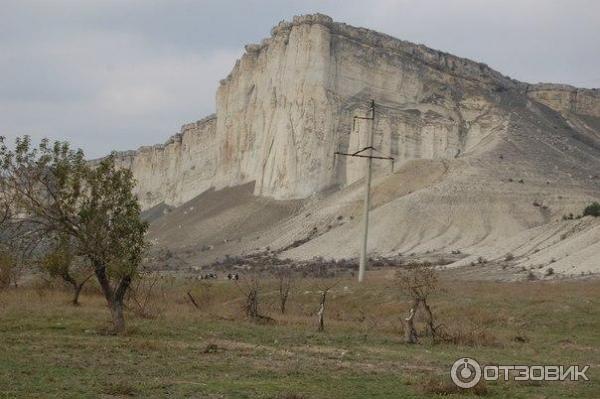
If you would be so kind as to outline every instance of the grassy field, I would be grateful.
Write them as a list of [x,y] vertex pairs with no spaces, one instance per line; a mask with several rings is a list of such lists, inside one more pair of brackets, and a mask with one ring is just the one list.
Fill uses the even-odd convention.
[[[245,319],[241,311],[243,296],[237,284],[227,281],[212,282],[176,280],[162,281],[150,298],[143,314],[133,304],[127,315],[128,332],[121,336],[108,335],[109,315],[102,298],[91,287],[81,298],[82,306],[69,305],[70,292],[39,286],[0,291],[0,398],[55,398],[139,397],[232,398],[377,398],[472,397],[479,395],[492,398],[600,398],[600,280],[508,283],[444,281],[444,289],[429,301],[438,320],[454,338],[454,342],[434,343],[424,337],[418,345],[403,344],[401,319],[407,312],[407,301],[399,293],[388,273],[382,271],[360,287],[349,278],[338,283],[329,296],[326,311],[326,332],[316,333],[316,313],[322,280],[301,280],[291,296],[288,313],[279,315],[275,282],[265,282],[261,291],[261,311],[275,320],[268,323],[255,323]],[[457,391],[450,382],[449,371],[452,362],[465,355],[487,364],[590,364],[589,382],[565,382],[519,383],[513,381],[481,384],[476,391]],[[201,308],[197,310],[186,297],[189,290]]]

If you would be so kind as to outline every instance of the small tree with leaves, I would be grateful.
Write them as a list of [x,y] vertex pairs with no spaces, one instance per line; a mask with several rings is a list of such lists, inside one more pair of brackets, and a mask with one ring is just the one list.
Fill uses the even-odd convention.
[[15,250],[16,238],[14,232],[15,225],[12,218],[11,211],[8,207],[8,200],[5,195],[0,195],[0,212],[2,212],[0,216],[0,288],[8,288],[12,283],[16,285],[18,278],[18,258],[16,255]]
[[7,287],[12,284],[15,288],[18,287],[18,281],[28,265],[32,263],[34,255],[38,246],[42,240],[42,236],[39,232],[33,231],[27,221],[18,215],[15,210],[14,198],[4,185],[0,179],[0,287]]
[[73,246],[69,238],[63,236],[56,239],[56,241],[47,253],[41,258],[41,269],[54,278],[59,278],[72,287],[73,292],[72,305],[79,306],[79,297],[84,286],[94,275],[88,260],[80,256],[76,256],[73,252]]
[[405,319],[405,342],[410,343],[416,343],[418,340],[417,332],[414,323],[414,318],[420,306],[424,309],[426,317],[427,334],[435,338],[436,334],[436,326],[435,326],[432,312],[428,302],[430,295],[439,289],[439,280],[436,272],[430,263],[411,263],[397,273],[397,280],[403,294],[410,298],[411,304],[408,315]]
[[48,236],[64,236],[73,241],[75,255],[85,257],[89,262],[110,308],[115,332],[121,332],[125,329],[124,310],[124,298],[136,274],[147,245],[145,237],[148,226],[140,217],[140,206],[133,192],[134,180],[130,170],[117,168],[112,155],[93,165],[87,162],[81,150],[73,151],[66,142],[50,142],[44,139],[37,147],[33,147],[28,136],[16,139],[14,149],[9,149],[1,137],[0,142],[0,183],[3,187],[2,192],[10,193],[16,214],[23,215],[34,230]]
[[583,216],[587,216],[600,217],[600,203],[598,202],[593,202],[593,203],[589,205],[585,208],[583,212]]

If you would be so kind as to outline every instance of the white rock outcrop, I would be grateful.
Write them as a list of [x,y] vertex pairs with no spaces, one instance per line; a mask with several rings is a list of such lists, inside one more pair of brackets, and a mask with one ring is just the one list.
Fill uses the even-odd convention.
[[139,148],[137,151],[131,151],[118,154],[117,161],[120,165],[131,169],[137,181],[137,194],[143,208],[147,209],[162,203],[169,205],[179,205],[191,199],[210,188],[216,171],[216,117],[213,115],[196,122],[184,125],[180,133],[173,136],[164,144]]

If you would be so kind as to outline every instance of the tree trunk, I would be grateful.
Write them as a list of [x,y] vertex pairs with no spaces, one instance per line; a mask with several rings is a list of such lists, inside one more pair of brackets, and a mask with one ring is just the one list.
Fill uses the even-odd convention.
[[419,304],[419,300],[414,300],[410,310],[408,316],[405,320],[405,342],[408,343],[413,344],[417,343],[417,335],[416,330],[414,326],[414,317],[416,313]]
[[113,291],[106,273],[105,267],[101,265],[95,265],[95,273],[98,281],[100,285],[102,291],[110,307],[112,307],[113,299]]
[[106,269],[103,265],[96,263],[95,268],[95,272],[103,293],[106,299],[111,312],[114,330],[114,332],[118,334],[124,332],[125,328],[125,323],[123,310],[124,308],[124,297],[131,283],[131,276],[127,276],[122,277],[116,290],[114,292],[111,286],[110,281],[106,273]]
[[426,315],[427,334],[433,338],[435,338],[436,334],[436,332],[434,324],[432,312],[429,306],[426,301],[427,300],[423,300],[422,302]]
[[121,333],[125,331],[125,323],[123,311],[123,302],[122,300],[116,301],[112,304],[111,308],[111,312],[114,329],[115,333]]
[[192,295],[188,290],[187,295],[191,302],[195,307],[196,309],[200,309],[200,308],[195,299]]
[[281,314],[285,314],[287,300],[288,294],[286,293],[284,294],[282,294],[280,298],[280,308]]
[[247,294],[245,308],[246,316],[252,319],[259,319],[258,306],[258,291],[252,287]]
[[68,273],[67,273],[63,275],[63,279],[67,282],[73,286],[74,293],[72,303],[75,307],[79,305],[79,297],[83,288],[85,284],[94,274],[94,273],[90,274],[79,283]]
[[318,331],[320,332],[324,331],[324,314],[326,299],[327,291],[323,291],[321,297],[320,304],[320,308],[317,314],[318,318]]
[[116,334],[117,333],[121,333],[125,331],[125,323],[123,311],[124,307],[124,301],[126,293],[130,286],[131,282],[131,277],[128,275],[122,277],[116,290],[113,296],[113,321]]
[[74,306],[78,306],[79,304],[79,297],[82,290],[84,284],[78,284],[80,285],[75,285],[74,290],[74,296],[72,302],[72,303]]
[[74,290],[74,292],[73,305],[78,306],[79,304],[79,297],[84,286],[87,282],[94,274],[93,272],[86,277],[79,283],[75,283]]

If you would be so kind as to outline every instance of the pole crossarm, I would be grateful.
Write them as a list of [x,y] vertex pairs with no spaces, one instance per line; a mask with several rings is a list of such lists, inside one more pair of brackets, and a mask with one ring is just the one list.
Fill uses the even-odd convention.
[[[392,157],[370,156],[368,155],[361,155],[357,153],[351,153],[353,154],[348,153],[334,152],[334,155],[339,155],[356,157],[373,159],[390,160],[394,161],[394,158]],[[368,149],[372,149],[372,147],[368,147],[358,152],[361,152]]]
[[354,116],[353,119],[353,125],[352,129],[354,132],[356,125],[356,119],[367,120],[374,120],[374,115],[373,115],[370,117]]

